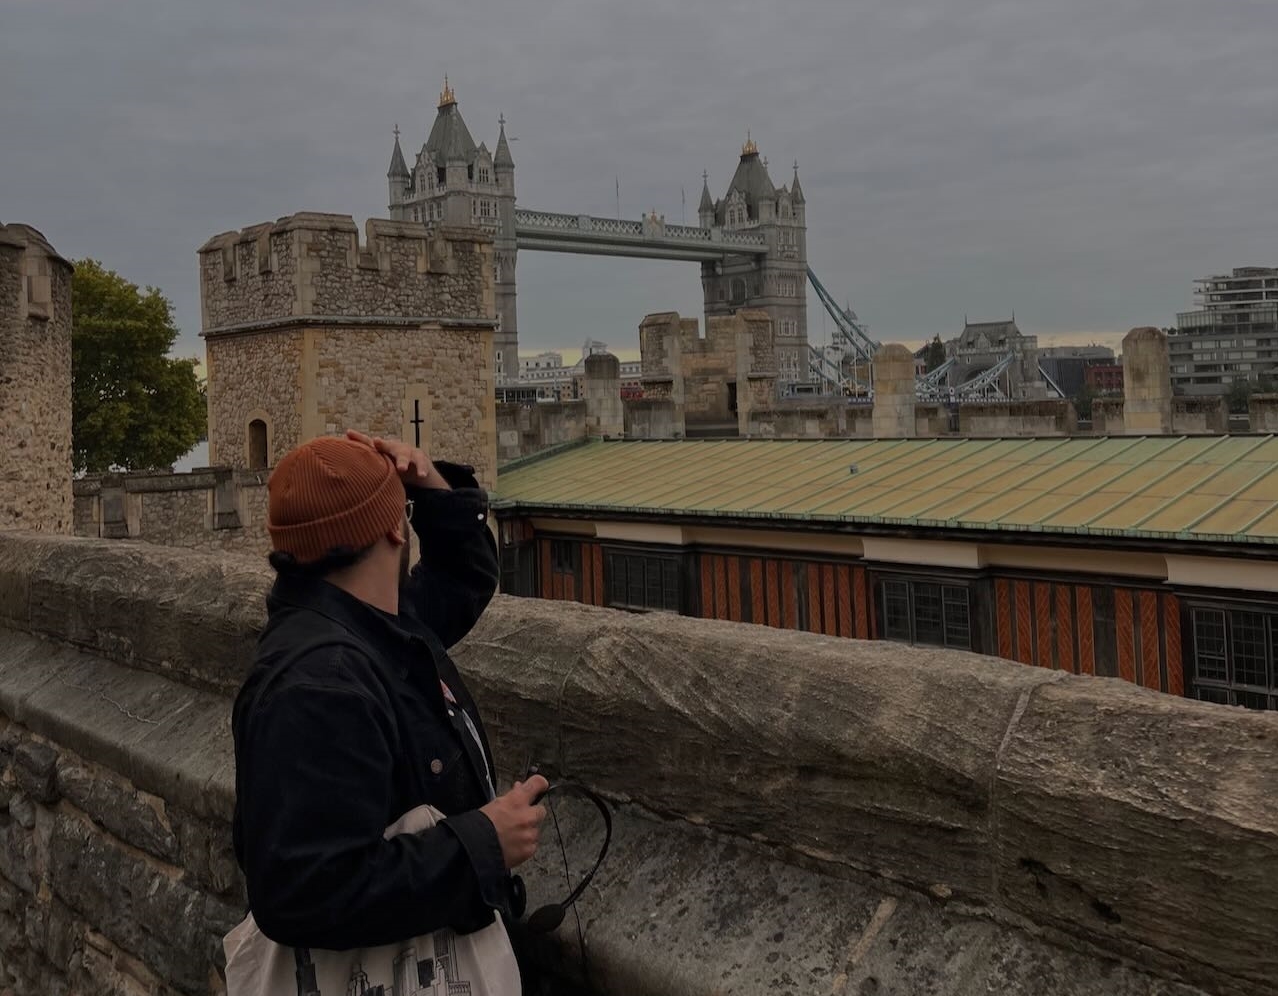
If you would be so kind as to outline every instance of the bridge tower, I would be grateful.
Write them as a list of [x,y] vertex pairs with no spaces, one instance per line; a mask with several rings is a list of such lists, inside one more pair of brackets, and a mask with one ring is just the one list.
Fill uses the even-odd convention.
[[775,187],[755,142],[748,138],[725,196],[715,201],[711,195],[705,173],[698,215],[701,228],[760,232],[767,240],[768,254],[759,256],[733,256],[701,265],[706,316],[730,314],[744,308],[764,310],[773,321],[777,345],[778,383],[782,388],[808,377],[808,343],[806,313],[806,290],[807,274],[805,200],[795,163],[792,184]]
[[395,220],[424,222],[428,225],[471,225],[488,231],[494,237],[493,256],[496,307],[498,324],[494,340],[494,368],[497,385],[517,380],[519,372],[515,269],[516,260],[514,164],[504,129],[505,118],[499,118],[499,136],[494,154],[482,143],[476,145],[459,111],[455,93],[446,79],[440,94],[435,121],[410,170],[401,150],[397,126],[388,177],[390,217]]

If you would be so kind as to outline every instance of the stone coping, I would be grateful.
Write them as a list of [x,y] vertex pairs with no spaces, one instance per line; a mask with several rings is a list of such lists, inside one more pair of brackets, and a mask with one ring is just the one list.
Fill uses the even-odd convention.
[[[846,640],[661,614],[632,615],[571,604],[499,596],[455,656],[474,688],[508,772],[533,757],[545,766],[647,810],[774,848],[777,854],[835,876],[867,874],[898,887],[966,903],[1003,923],[1026,923],[1217,991],[1260,993],[1278,976],[1278,751],[1278,715],[1233,710],[1144,691],[1119,680],[1076,677],[952,651]],[[270,572],[241,559],[128,544],[7,533],[0,535],[0,625],[77,647],[94,658],[153,672],[122,683],[143,707],[154,680],[185,688],[193,703],[236,688],[251,657]],[[38,729],[37,711],[63,708],[55,676],[33,677],[19,646],[10,644],[15,670],[40,684],[21,699],[22,686],[0,699]],[[93,690],[88,664],[68,662],[74,684]],[[134,700],[112,695],[137,715]]]

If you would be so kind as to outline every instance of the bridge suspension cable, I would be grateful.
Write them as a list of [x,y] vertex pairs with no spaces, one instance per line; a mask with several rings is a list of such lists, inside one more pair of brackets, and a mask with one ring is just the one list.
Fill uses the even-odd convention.
[[807,275],[810,283],[836,326],[838,344],[853,352],[858,362],[870,363],[881,346],[856,319],[850,309],[841,309],[819,279],[811,267],[807,267]]

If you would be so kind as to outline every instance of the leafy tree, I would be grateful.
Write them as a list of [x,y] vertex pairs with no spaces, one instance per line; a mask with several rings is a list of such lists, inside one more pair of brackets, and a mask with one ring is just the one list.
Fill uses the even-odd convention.
[[1250,395],[1254,392],[1251,383],[1245,379],[1235,379],[1231,384],[1226,396],[1229,412],[1234,413],[1244,413],[1248,411]]
[[142,290],[91,258],[76,262],[72,288],[73,456],[76,469],[97,472],[114,469],[137,470],[167,468],[203,437],[206,429],[206,403],[195,374],[196,359],[175,359],[168,355],[178,336],[169,301],[155,287]]
[[937,334],[932,341],[928,344],[925,356],[926,368],[929,373],[946,362],[946,353],[944,345]]
[[1093,401],[1096,396],[1096,392],[1090,384],[1083,383],[1076,394],[1072,399],[1077,416],[1082,419],[1091,419]]

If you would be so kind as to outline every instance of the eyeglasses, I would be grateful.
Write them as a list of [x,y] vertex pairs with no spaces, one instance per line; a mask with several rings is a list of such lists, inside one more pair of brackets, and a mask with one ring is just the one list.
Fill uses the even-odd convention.
[[414,509],[414,500],[410,498],[406,500],[405,507],[405,516],[407,521],[411,523]]

